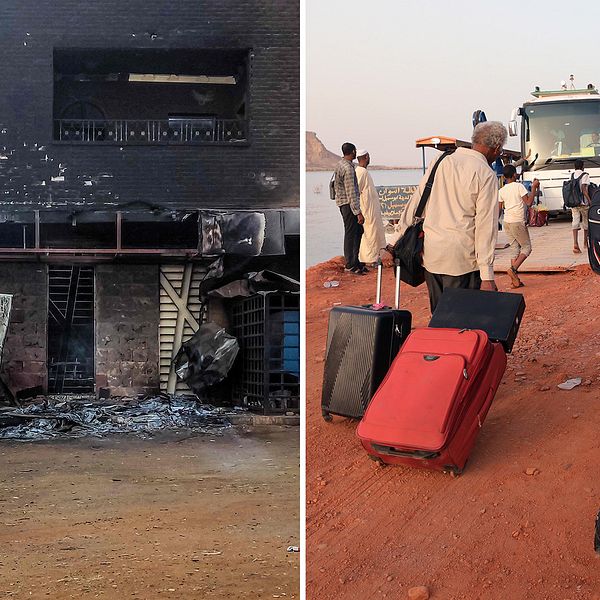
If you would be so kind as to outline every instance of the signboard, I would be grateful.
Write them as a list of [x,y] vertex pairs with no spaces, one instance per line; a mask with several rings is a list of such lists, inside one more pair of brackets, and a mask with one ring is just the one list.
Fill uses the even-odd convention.
[[385,219],[399,219],[407,203],[418,186],[416,185],[403,185],[401,186],[376,186],[380,201],[382,218]]

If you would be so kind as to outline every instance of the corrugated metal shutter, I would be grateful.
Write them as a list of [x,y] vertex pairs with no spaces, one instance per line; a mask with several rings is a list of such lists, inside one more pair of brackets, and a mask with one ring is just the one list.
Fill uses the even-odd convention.
[[171,367],[171,362],[183,342],[188,340],[197,330],[203,318],[199,294],[200,283],[206,274],[206,270],[201,265],[191,264],[181,265],[161,265],[160,270],[160,377],[161,391],[169,393],[189,393],[190,389],[183,382],[179,381]]

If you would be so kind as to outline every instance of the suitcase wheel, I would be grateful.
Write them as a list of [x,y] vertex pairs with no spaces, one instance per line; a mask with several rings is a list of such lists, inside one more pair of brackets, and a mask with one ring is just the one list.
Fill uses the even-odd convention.
[[463,472],[465,470],[453,465],[454,466],[445,466],[444,471],[449,473],[451,477],[455,478],[460,476]]
[[381,467],[387,466],[387,464],[379,457],[375,455],[368,454],[368,457],[373,461],[377,463]]
[[322,412],[322,416],[325,422],[332,422],[333,418],[330,413],[324,410]]

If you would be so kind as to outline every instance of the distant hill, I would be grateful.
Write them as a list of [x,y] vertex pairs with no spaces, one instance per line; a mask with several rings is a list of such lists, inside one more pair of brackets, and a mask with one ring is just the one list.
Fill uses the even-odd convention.
[[[336,164],[342,157],[334,153],[327,149],[314,132],[306,131],[306,171],[315,171],[332,170]],[[414,169],[419,167],[394,167],[378,165],[370,165],[370,170]]]
[[329,170],[334,168],[336,164],[342,157],[333,153],[327,149],[314,132],[306,131],[306,170]]

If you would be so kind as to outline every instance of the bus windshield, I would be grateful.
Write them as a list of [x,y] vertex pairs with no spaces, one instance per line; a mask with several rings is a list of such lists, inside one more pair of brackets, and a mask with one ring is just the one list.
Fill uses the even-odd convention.
[[[523,113],[523,120],[524,156],[531,149],[530,162],[538,155],[534,169],[555,161],[559,164],[565,159],[590,158],[600,155],[600,101],[571,101],[562,102],[556,101],[525,106]],[[600,161],[598,157],[594,162]]]

